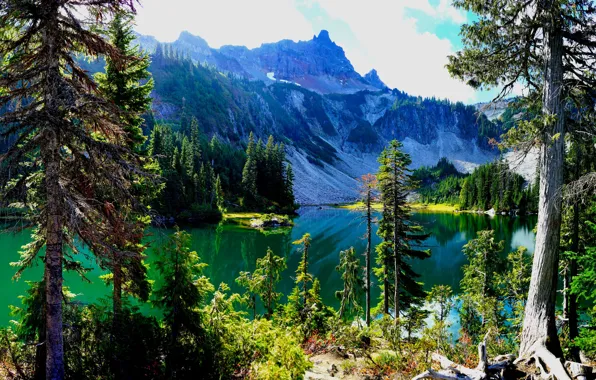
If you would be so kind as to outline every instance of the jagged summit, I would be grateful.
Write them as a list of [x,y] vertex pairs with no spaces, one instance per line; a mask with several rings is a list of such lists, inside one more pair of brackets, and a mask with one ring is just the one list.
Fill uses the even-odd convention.
[[330,38],[329,33],[328,31],[323,29],[324,30],[321,30],[318,36],[313,36],[313,41],[321,42],[326,43],[332,43],[332,42]]
[[[223,46],[219,49],[212,49],[205,40],[187,31],[183,31],[177,40],[169,44],[178,51],[190,57],[197,62],[214,66],[222,71],[229,72],[245,77],[251,80],[259,80],[269,84],[280,81],[293,83],[322,94],[335,93],[353,93],[364,90],[369,90],[373,91],[383,87],[379,87],[366,80],[356,71],[347,57],[342,47],[333,42],[327,30],[322,30],[312,40],[295,42],[290,40],[284,40],[274,43],[266,43],[254,49],[248,49],[242,46]],[[139,36],[138,41],[144,48],[150,51],[155,49],[156,41],[149,40],[143,36]]]
[[385,84],[380,78],[376,70],[377,69],[373,69],[367,73],[364,77],[364,79],[368,81],[369,83],[375,87],[380,89],[384,89],[388,87]]

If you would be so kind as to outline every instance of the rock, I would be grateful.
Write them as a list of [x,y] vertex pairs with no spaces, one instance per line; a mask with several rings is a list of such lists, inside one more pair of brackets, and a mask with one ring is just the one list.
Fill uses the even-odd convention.
[[364,79],[368,81],[370,84],[379,89],[384,89],[388,87],[385,84],[380,78],[376,70],[372,69],[371,71],[364,76]]

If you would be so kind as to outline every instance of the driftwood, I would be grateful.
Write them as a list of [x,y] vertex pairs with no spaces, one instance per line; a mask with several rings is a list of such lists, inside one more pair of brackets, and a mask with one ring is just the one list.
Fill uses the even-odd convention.
[[432,359],[440,364],[442,369],[438,371],[430,369],[413,378],[413,380],[427,379],[468,380],[505,379],[504,372],[522,363],[528,365],[533,362],[540,371],[540,377],[544,379],[571,380],[587,380],[592,377],[593,367],[581,363],[569,362],[564,363],[547,349],[545,340],[539,341],[529,350],[530,354],[516,360],[514,355],[501,355],[489,362],[487,358],[486,343],[489,333],[488,333],[478,347],[479,362],[476,368],[472,369],[453,362],[444,356],[437,353],[432,353]]
[[464,366],[453,362],[444,356],[437,353],[432,353],[432,359],[440,364],[442,369],[438,371],[430,369],[413,378],[413,380],[427,379],[470,380],[483,380],[488,378],[503,379],[503,371],[513,364],[515,357],[512,355],[503,355],[496,358],[491,364],[487,357],[486,343],[489,333],[487,333],[483,340],[478,346],[478,351],[479,361],[477,367],[473,369]]

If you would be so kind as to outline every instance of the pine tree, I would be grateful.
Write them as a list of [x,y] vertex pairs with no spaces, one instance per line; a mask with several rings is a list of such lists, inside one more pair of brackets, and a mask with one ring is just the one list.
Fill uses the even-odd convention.
[[278,301],[282,294],[276,291],[276,287],[281,278],[281,273],[287,268],[286,263],[284,258],[275,255],[272,250],[268,247],[266,255],[262,258],[257,259],[257,263],[255,273],[256,276],[262,279],[257,289],[257,292],[263,301],[266,310],[267,310],[266,316],[269,320],[273,314],[276,302]]
[[476,339],[489,328],[495,328],[498,332],[502,325],[502,317],[500,313],[502,300],[500,296],[498,276],[499,269],[502,264],[499,255],[503,248],[504,241],[495,241],[494,231],[490,230],[479,231],[477,238],[471,240],[464,246],[463,250],[468,260],[468,264],[463,267],[464,276],[461,281],[462,295],[462,307],[470,313],[475,313],[480,321],[480,325],[471,327],[469,323],[463,323],[462,328],[468,335]]
[[220,176],[218,175],[217,174],[215,185],[215,192],[216,206],[218,210],[222,213],[225,213],[226,210],[225,205],[225,198],[223,188],[221,182]]
[[371,261],[372,239],[372,225],[373,221],[372,212],[373,192],[377,190],[378,182],[376,176],[369,174],[367,174],[360,177],[360,192],[365,204],[366,218],[366,237],[367,243],[365,255],[365,276],[364,287],[366,296],[365,313],[365,319],[367,326],[370,326],[371,320],[371,280],[372,266]]
[[199,258],[196,252],[190,250],[191,237],[186,231],[176,231],[157,252],[157,259],[154,264],[163,280],[154,292],[153,304],[162,310],[164,315],[163,319],[169,334],[166,358],[166,374],[168,378],[185,378],[181,372],[188,371],[187,376],[193,373],[193,368],[188,368],[187,357],[198,354],[187,353],[186,350],[194,350],[200,352],[200,347],[203,346],[205,332],[201,322],[202,318],[199,308],[203,303],[207,294],[214,290],[213,286],[202,273],[207,264],[199,263]]
[[296,283],[301,284],[302,288],[302,310],[306,309],[309,305],[308,300],[308,284],[313,281],[313,277],[308,271],[308,262],[309,258],[308,256],[311,243],[311,238],[309,233],[305,233],[299,240],[293,242],[294,245],[301,245],[302,254],[302,258],[298,267],[296,271]]
[[341,319],[349,315],[353,316],[357,316],[362,309],[359,303],[361,293],[364,283],[360,274],[360,263],[356,255],[355,249],[352,246],[350,249],[340,252],[340,262],[336,269],[341,275],[344,285],[343,289],[336,292],[336,296],[341,302],[339,313],[339,318]]
[[[378,250],[381,267],[378,271],[384,281],[384,306],[386,313],[390,302],[392,304],[396,322],[398,321],[400,311],[421,302],[425,296],[422,285],[415,280],[419,276],[412,270],[411,265],[406,258],[414,258],[423,259],[430,256],[430,251],[416,250],[411,244],[419,244],[429,236],[423,234],[420,228],[410,222],[410,211],[406,201],[408,193],[414,188],[414,184],[409,173],[408,166],[411,162],[409,156],[400,150],[402,145],[394,139],[379,157],[380,168],[377,177],[380,194],[383,205],[383,217],[379,225],[378,233],[383,240]],[[393,298],[389,300],[389,292],[393,292]]]
[[[526,307],[520,353],[521,357],[530,357],[542,341],[557,356],[563,356],[556,332],[555,314],[556,282],[552,279],[557,277],[562,202],[560,194],[563,183],[563,160],[565,152],[565,120],[564,99],[585,97],[584,88],[594,88],[596,82],[593,76],[595,53],[590,49],[596,36],[595,9],[590,2],[579,0],[533,0],[521,2],[514,0],[487,3],[479,0],[455,0],[454,5],[478,15],[476,20],[461,27],[464,49],[449,58],[448,68],[451,73],[476,88],[499,86],[504,87],[500,97],[507,95],[516,83],[524,82],[528,87],[528,95],[520,100],[530,105],[541,105],[542,113],[529,122],[520,123],[508,133],[508,143],[528,148],[538,140],[540,144],[540,198],[538,214],[538,225],[531,286]],[[561,365],[550,369],[557,373],[565,373]]]
[[[74,237],[78,236],[96,252],[104,252],[105,248],[100,246],[112,235],[103,208],[108,201],[97,203],[95,191],[112,186],[111,200],[130,198],[128,177],[138,169],[133,152],[126,148],[126,136],[120,124],[122,112],[100,92],[94,82],[72,57],[78,54],[97,56],[104,55],[116,61],[127,59],[94,28],[85,28],[80,25],[91,25],[123,9],[133,9],[131,0],[102,0],[93,2],[37,0],[33,1],[5,0],[1,2],[0,27],[4,40],[0,46],[1,65],[0,92],[0,108],[7,110],[0,118],[1,137],[17,135],[18,139],[0,160],[2,197],[12,199],[36,190],[44,198],[36,204],[41,206],[30,220],[38,226],[40,238],[22,260],[25,266],[30,264],[41,248],[45,245],[45,309],[47,338],[45,343],[47,351],[46,374],[48,379],[64,379],[62,304],[62,273],[65,262],[63,252],[64,243],[73,246]],[[26,158],[35,162],[27,169],[18,171],[20,179],[9,176]],[[36,170],[42,170],[44,181],[29,181],[30,175],[37,175]],[[93,15],[92,19],[82,20],[82,15]],[[39,188],[23,190],[25,184]],[[6,109],[9,104],[18,106]]]
[[[135,37],[132,30],[133,16],[119,11],[115,16],[108,28],[109,41],[128,59],[116,61],[107,56],[105,73],[98,73],[95,77],[101,92],[121,110],[120,124],[127,135],[127,144],[129,149],[141,153],[146,139],[141,128],[144,122],[142,115],[150,110],[151,99],[150,94],[153,88],[153,82],[148,71],[150,62],[149,57],[133,45]],[[124,287],[131,293],[146,299],[149,292],[149,285],[146,278],[146,269],[142,261],[144,247],[141,243],[145,223],[141,221],[142,215],[131,216],[129,221],[122,220],[122,215],[130,215],[131,208],[124,209],[124,204],[119,212],[111,208],[108,217],[112,225],[114,240],[118,251],[109,259],[112,273],[113,295],[114,339],[118,339],[119,334],[118,330],[122,311],[122,295],[123,285],[129,283],[135,285]],[[157,192],[152,183],[140,177],[136,179],[139,184],[135,190],[138,197],[148,203]],[[123,222],[130,222],[134,235],[128,234],[122,227]],[[149,168],[154,165],[152,161],[144,156],[144,167]],[[116,358],[114,365],[117,371],[120,366]]]
[[284,187],[284,192],[285,206],[291,208],[295,208],[294,186],[294,175],[293,170],[291,164],[288,163],[285,168]]
[[246,152],[247,157],[242,174],[242,187],[244,191],[245,197],[252,200],[256,199],[258,194],[257,189],[257,163],[256,148],[254,140],[254,136],[252,132],[251,132]]

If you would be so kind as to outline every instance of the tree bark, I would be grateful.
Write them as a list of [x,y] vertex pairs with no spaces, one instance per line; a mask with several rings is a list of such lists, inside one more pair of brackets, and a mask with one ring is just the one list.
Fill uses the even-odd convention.
[[[577,300],[577,296],[569,291],[566,293],[567,299],[567,314],[569,330],[569,339],[572,341],[578,337],[578,321]],[[572,239],[571,250],[576,253],[579,253],[579,236],[580,212],[578,203],[576,201],[573,206],[572,235]],[[581,149],[578,145],[576,149],[574,180],[578,180],[581,175],[580,169],[581,165]],[[569,263],[568,274],[569,287],[573,279],[577,275],[578,267],[576,259],[571,259]],[[571,359],[576,362],[580,362],[579,348],[572,345],[570,351]]]
[[372,230],[371,225],[372,221],[371,204],[371,190],[369,187],[367,190],[367,202],[366,200],[367,214],[366,216],[367,220],[367,244],[365,261],[366,269],[366,277],[365,281],[366,291],[366,296],[365,315],[366,325],[370,327],[371,321],[371,311],[370,313],[371,305],[371,258],[372,236]]
[[43,150],[47,199],[46,211],[47,213],[46,234],[45,279],[46,305],[46,350],[47,354],[46,365],[46,379],[51,380],[62,380],[64,376],[63,349],[62,316],[62,259],[63,237],[62,233],[63,221],[62,209],[63,211],[62,198],[59,182],[60,165],[58,139],[55,133],[51,133],[47,145]]
[[394,303],[395,323],[398,324],[399,314],[399,287],[400,283],[399,279],[400,271],[400,259],[398,245],[399,245],[398,238],[398,217],[397,213],[398,209],[398,177],[397,162],[394,162],[393,189],[393,247],[394,269]]
[[112,344],[111,351],[112,349],[112,356],[111,360],[112,372],[116,379],[123,379],[125,371],[121,362],[119,359],[119,350],[121,346],[122,318],[122,269],[118,254],[114,254],[114,264],[112,269],[113,275],[113,314],[111,338]]
[[537,232],[530,287],[526,307],[520,349],[520,357],[531,355],[536,343],[543,340],[554,355],[561,357],[562,353],[555,326],[555,307],[558,267],[561,218],[564,148],[564,118],[561,97],[563,74],[562,56],[563,52],[563,39],[558,29],[558,3],[545,0],[544,11],[549,19],[544,28],[544,37],[545,79],[543,95],[543,115],[546,119],[540,152],[540,178],[538,220]]
[[[46,234],[45,276],[46,351],[46,380],[62,380],[64,376],[62,317],[62,292],[63,228],[63,200],[60,185],[60,124],[49,122],[43,126],[46,140],[41,149],[41,157],[44,169],[46,194]],[[47,53],[48,68],[43,81],[46,113],[56,120],[62,119],[60,104],[62,78],[60,73],[57,40],[60,32],[58,27],[59,7],[59,1],[49,0],[43,6],[47,12],[42,44],[45,48]]]

